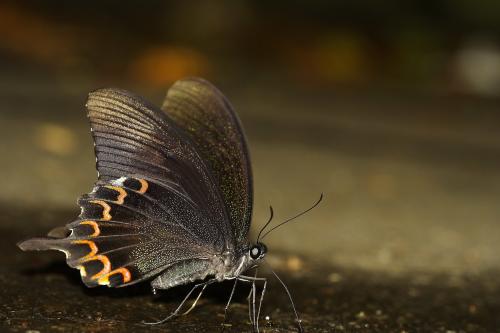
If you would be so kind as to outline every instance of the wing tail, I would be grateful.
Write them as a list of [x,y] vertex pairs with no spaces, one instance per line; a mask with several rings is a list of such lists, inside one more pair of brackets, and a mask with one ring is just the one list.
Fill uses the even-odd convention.
[[17,245],[21,250],[26,251],[33,251],[52,250],[56,250],[63,251],[65,246],[65,241],[57,238],[51,238],[49,237],[45,238],[41,238],[33,238],[17,243]]

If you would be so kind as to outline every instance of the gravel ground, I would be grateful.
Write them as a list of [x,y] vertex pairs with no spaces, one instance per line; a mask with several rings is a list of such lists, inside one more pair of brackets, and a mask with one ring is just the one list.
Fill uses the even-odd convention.
[[[500,260],[500,209],[497,203],[500,196],[500,134],[497,129],[500,118],[495,101],[441,98],[362,96],[298,93],[292,89],[278,91],[254,81],[244,90],[222,86],[240,113],[249,135],[255,173],[256,197],[253,233],[267,218],[268,205],[272,203],[279,221],[307,207],[324,191],[326,200],[316,210],[266,239],[271,252],[269,261],[283,276],[293,293],[307,332],[500,332]],[[179,302],[186,289],[181,287],[153,298],[147,285],[117,290],[83,288],[77,271],[67,268],[59,254],[22,253],[14,246],[17,241],[30,236],[43,234],[52,227],[71,221],[78,214],[75,198],[90,189],[95,177],[92,146],[83,109],[86,92],[95,86],[89,83],[53,82],[45,78],[30,81],[30,86],[16,85],[13,77],[0,81],[0,152],[3,178],[0,193],[0,231],[2,235],[0,271],[0,326],[3,331],[24,332],[121,332],[126,331],[203,332],[220,330],[224,302],[231,287],[225,284],[213,288],[191,314],[162,326],[144,326],[141,321],[162,318]],[[293,317],[285,294],[279,285],[272,283],[262,312],[271,319],[260,323],[264,332],[294,332]],[[243,287],[232,308],[225,332],[251,332],[244,293]],[[159,94],[151,93],[153,100],[159,105]]]

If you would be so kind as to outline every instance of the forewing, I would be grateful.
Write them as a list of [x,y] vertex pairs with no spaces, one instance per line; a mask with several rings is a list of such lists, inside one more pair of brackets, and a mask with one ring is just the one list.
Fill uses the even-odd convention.
[[[181,262],[212,258],[218,251],[197,237],[193,230],[185,228],[178,220],[191,218],[198,223],[203,217],[192,211],[190,202],[176,192],[156,182],[142,178],[128,178],[124,177],[96,187],[92,192],[81,197],[78,202],[82,209],[79,219],[66,226],[66,236],[60,228],[48,234],[58,237],[39,238],[28,240],[18,245],[24,250],[46,250],[51,249],[63,251],[66,255],[68,266],[79,269],[84,283],[88,286],[106,285],[114,287],[133,284],[156,275]],[[169,196],[174,207],[166,207],[155,198]]]
[[229,215],[235,237],[240,243],[246,239],[251,222],[253,198],[253,190],[250,160],[245,136],[240,121],[228,101],[220,91],[207,81],[196,78],[177,81],[169,90],[162,108],[175,122],[187,132],[199,151],[208,163],[223,198],[226,209]]
[[[201,153],[197,151],[196,146],[182,129],[178,127],[168,115],[129,92],[117,89],[101,89],[90,94],[87,102],[88,116],[90,120],[95,146],[99,184],[124,176],[140,175],[145,178],[154,181],[186,198],[192,205],[192,211],[206,218],[201,221],[193,221],[189,219],[180,219],[178,223],[189,229],[209,245],[218,242],[219,249],[223,249],[226,244],[232,243],[232,233],[223,199],[215,184],[216,180],[210,171]],[[167,197],[154,198],[170,209],[174,209],[175,204]]]

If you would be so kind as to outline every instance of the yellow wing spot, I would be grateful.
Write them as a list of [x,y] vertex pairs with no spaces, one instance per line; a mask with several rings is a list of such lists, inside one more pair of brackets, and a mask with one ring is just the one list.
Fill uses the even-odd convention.
[[121,187],[109,185],[107,185],[103,187],[105,187],[113,190],[118,192],[119,194],[115,202],[115,203],[120,204],[120,205],[124,203],[124,199],[127,195],[126,191]]
[[137,179],[141,184],[141,188],[136,192],[138,192],[142,194],[144,194],[147,190],[149,185],[147,181],[143,179]]
[[92,280],[97,279],[103,275],[107,274],[110,272],[111,268],[111,264],[107,256],[103,255],[97,255],[93,256],[82,261],[87,262],[96,260],[100,261],[103,265],[103,268],[98,273],[94,274],[91,278]]
[[93,200],[88,202],[92,203],[97,204],[103,207],[103,215],[102,219],[106,221],[112,220],[111,219],[112,217],[110,213],[111,209],[110,205],[107,203],[101,200]]
[[80,225],[88,225],[92,226],[94,230],[93,234],[89,235],[89,237],[95,237],[99,236],[100,232],[100,230],[98,224],[94,221],[90,221],[90,220],[88,221],[84,221],[80,222]]
[[96,245],[93,241],[87,240],[75,240],[71,242],[73,243],[71,244],[86,244],[88,245],[90,249],[90,253],[85,256],[80,259],[84,261],[93,257],[97,254],[98,250],[97,246]]
[[124,283],[128,283],[131,279],[131,275],[130,271],[126,268],[122,267],[114,270],[99,278],[98,280],[98,284],[103,285],[109,285],[109,277],[115,274],[122,274],[123,282]]
[[82,265],[78,266],[75,268],[79,269],[81,276],[82,277],[86,277],[87,275],[85,267]]

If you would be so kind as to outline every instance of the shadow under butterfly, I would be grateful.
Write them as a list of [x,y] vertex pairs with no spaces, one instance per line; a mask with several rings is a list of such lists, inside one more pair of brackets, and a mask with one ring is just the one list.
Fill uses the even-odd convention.
[[[225,309],[226,314],[238,281],[250,283],[249,316],[254,329],[259,331],[259,315],[267,284],[267,278],[244,275],[245,271],[257,267],[264,259],[268,249],[261,241],[269,232],[314,208],[321,200],[322,196],[312,207],[262,234],[271,221],[273,215],[261,230],[255,244],[248,241],[248,234],[252,215],[253,193],[251,168],[246,140],[240,121],[224,95],[207,81],[197,78],[179,80],[169,89],[161,110],[133,94],[119,89],[101,89],[90,93],[86,104],[95,146],[98,179],[92,191],[78,199],[82,211],[76,221],[48,232],[48,237],[30,239],[17,244],[23,250],[58,250],[64,252],[69,266],[80,270],[82,279],[86,286],[122,287],[150,279],[153,291],[198,281],[173,313],[163,320],[150,324],[160,324],[192,310],[208,285],[225,280],[235,281]],[[300,332],[302,327],[290,294],[282,280],[271,270],[285,289],[291,302]],[[196,290],[200,290],[189,309],[181,314],[182,307]],[[261,297],[257,297],[256,282],[262,283]]]

